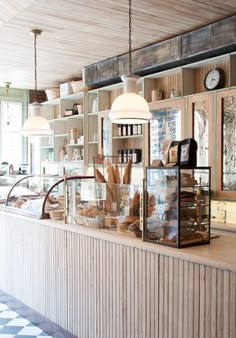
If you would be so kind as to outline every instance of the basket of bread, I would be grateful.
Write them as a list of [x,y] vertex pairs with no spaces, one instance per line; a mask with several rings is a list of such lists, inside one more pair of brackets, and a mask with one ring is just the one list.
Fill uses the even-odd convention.
[[140,194],[138,191],[138,187],[130,184],[131,180],[132,159],[128,160],[125,166],[122,175],[121,166],[117,163],[111,163],[108,159],[103,160],[101,157],[102,170],[105,166],[105,172],[99,170],[99,167],[95,167],[95,179],[97,183],[106,184],[106,199],[104,203],[103,213],[105,220],[104,228],[109,229],[116,229],[117,231],[135,236],[140,237],[142,233],[140,229],[139,219],[140,199]]
[[95,207],[87,207],[83,208],[77,212],[74,218],[76,223],[82,225],[89,227],[98,228],[104,228],[105,222],[104,216],[102,212],[100,211]]

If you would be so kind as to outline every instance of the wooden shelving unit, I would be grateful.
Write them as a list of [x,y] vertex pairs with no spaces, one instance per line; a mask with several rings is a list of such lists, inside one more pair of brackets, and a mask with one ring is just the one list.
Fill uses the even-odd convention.
[[[42,138],[41,145],[41,159],[43,160],[58,161],[60,160],[59,152],[61,147],[66,143],[68,144],[68,160],[71,161],[74,148],[83,148],[83,165],[85,175],[88,171],[88,168],[93,165],[93,158],[99,153],[103,153],[106,155],[118,155],[119,149],[133,149],[138,148],[142,150],[142,157],[141,166],[145,167],[150,164],[150,133],[148,124],[143,125],[142,135],[133,135],[119,136],[118,131],[118,125],[110,123],[108,116],[112,103],[117,96],[123,93],[123,83],[111,85],[85,92],[81,92],[46,102],[45,101],[46,116],[50,116],[53,133],[52,138]],[[218,113],[213,111],[215,108],[214,103],[217,93],[226,90],[236,87],[236,54],[227,54],[222,56],[216,57],[200,62],[153,74],[140,78],[138,82],[138,89],[140,94],[149,102],[150,110],[163,109],[179,104],[181,111],[181,138],[190,137],[193,135],[193,111],[195,106],[198,101],[205,100],[207,109],[209,128],[212,128],[213,118]],[[216,67],[223,69],[225,74],[225,82],[224,87],[214,91],[207,91],[204,85],[204,80],[205,76],[209,70]],[[70,130],[77,127],[84,136],[84,140],[83,145],[70,145]],[[71,109],[75,103],[83,105],[83,115],[76,115],[68,117],[63,117],[63,112],[67,109]],[[152,101],[152,91],[160,89],[162,93],[162,99],[157,101]],[[216,146],[210,137],[208,147],[209,154],[216,150]],[[171,92],[174,88],[176,93],[176,98],[171,98]],[[208,165],[212,165],[212,160],[210,155]]]

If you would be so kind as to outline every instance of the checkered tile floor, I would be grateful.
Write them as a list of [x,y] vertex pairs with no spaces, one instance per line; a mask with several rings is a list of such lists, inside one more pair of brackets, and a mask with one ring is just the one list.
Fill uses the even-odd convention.
[[52,338],[52,336],[50,336],[41,329],[33,324],[29,321],[14,311],[5,304],[4,303],[0,303],[0,338],[15,338],[13,337],[28,338],[45,337]]

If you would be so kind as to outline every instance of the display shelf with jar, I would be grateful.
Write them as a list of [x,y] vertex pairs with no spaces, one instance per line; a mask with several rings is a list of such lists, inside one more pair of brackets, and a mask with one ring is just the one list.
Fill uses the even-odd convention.
[[235,74],[236,66],[236,57],[235,53],[232,53],[219,56],[183,66],[163,71],[146,76],[142,80],[142,91],[145,98],[149,103],[190,95],[197,94],[219,89],[228,88],[236,85],[236,78]]
[[174,69],[153,74],[143,78],[142,85],[142,91],[145,99],[149,102],[154,102],[174,98],[180,97],[183,95],[182,88],[182,68],[180,67]]
[[211,172],[210,167],[186,167],[174,166],[172,167],[147,167],[146,172],[144,222],[144,240],[154,243],[166,245],[180,248],[182,247],[210,243],[210,211],[211,189]]
[[[155,138],[156,134],[155,124],[158,124],[159,113],[165,112],[167,118],[166,120],[167,124],[163,124],[162,128],[168,127],[163,132],[167,130],[170,135],[169,139],[176,139],[171,123],[168,122],[170,110],[173,111],[176,107],[181,116],[178,120],[178,114],[175,126],[175,131],[179,131],[181,139],[192,134],[191,128],[193,127],[187,112],[189,110],[190,98],[202,93],[206,95],[212,94],[208,101],[209,111],[219,109],[214,104],[216,92],[229,89],[231,87],[236,85],[236,53],[231,53],[224,55],[208,59],[201,62],[189,64],[184,66],[163,71],[142,77],[138,82],[138,91],[147,101],[154,115],[150,124],[142,125],[142,134],[139,133],[135,125],[122,126],[117,124],[106,123],[106,129],[109,125],[109,147],[104,147],[103,138],[104,131],[102,125],[99,121],[104,114],[108,115],[108,112],[115,98],[123,93],[123,83],[114,84],[91,90],[87,92],[81,92],[57,99],[46,102],[47,109],[53,111],[54,121],[54,129],[53,136],[54,152],[49,144],[42,143],[41,153],[43,159],[47,160],[47,151],[50,159],[60,159],[59,153],[67,133],[67,145],[68,159],[71,160],[75,149],[82,149],[81,144],[76,145],[70,144],[70,134],[74,121],[76,124],[75,128],[81,129],[80,125],[83,123],[84,147],[84,162],[85,166],[92,165],[94,156],[99,153],[103,153],[105,148],[106,154],[117,156],[122,155],[122,150],[124,157],[132,151],[136,149],[141,152],[142,159],[138,164],[144,168],[156,158]],[[219,68],[223,70],[225,79],[224,85],[218,90],[208,89],[205,86],[206,76],[210,70],[215,68]],[[80,114],[67,117],[63,117],[62,112],[71,109],[75,103],[79,103],[79,106],[83,106],[83,118]],[[209,154],[211,149],[215,145],[209,142]],[[211,83],[212,74],[208,83]],[[182,128],[178,128],[179,124]]]
[[[53,146],[53,152],[51,151],[52,145],[47,143],[45,136],[41,138],[41,160],[43,161],[47,160],[52,161],[56,161],[63,160],[63,154],[62,150],[65,146],[65,159],[67,160],[72,158],[73,151],[70,146],[69,151],[67,145],[73,145],[74,148],[83,148],[84,144],[83,135],[84,137],[84,104],[87,93],[83,92],[80,92],[52,100],[44,102],[43,107],[46,112],[50,111],[52,118],[51,122],[53,126],[53,132],[51,137]],[[77,129],[77,134],[75,138],[71,139],[71,135],[73,129],[75,134]],[[46,148],[48,145],[48,149]]]

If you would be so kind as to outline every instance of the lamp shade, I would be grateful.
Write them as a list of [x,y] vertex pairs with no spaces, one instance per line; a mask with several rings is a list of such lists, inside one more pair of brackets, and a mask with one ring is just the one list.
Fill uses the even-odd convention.
[[52,132],[48,121],[40,115],[41,107],[42,105],[36,102],[35,102],[29,106],[30,110],[30,117],[24,122],[23,131],[23,135],[27,137],[37,137],[51,135]]
[[49,122],[44,118],[40,116],[42,104],[38,103],[36,98],[37,94],[37,57],[36,42],[37,36],[41,34],[41,30],[37,29],[33,29],[30,33],[34,36],[34,61],[35,85],[34,94],[35,98],[35,102],[29,105],[29,116],[30,116],[25,122],[23,128],[23,136],[30,137],[37,137],[51,135],[51,130]]
[[119,96],[113,101],[109,115],[110,120],[114,123],[123,124],[141,124],[148,123],[152,116],[151,112],[150,112],[148,104],[144,98],[140,95],[136,93],[137,89],[135,88],[137,87],[136,83],[138,77],[133,75],[129,75],[125,76],[121,76],[124,83],[124,93]]

